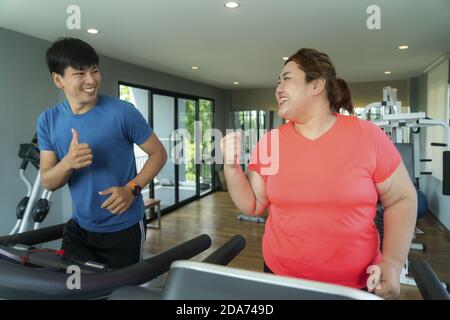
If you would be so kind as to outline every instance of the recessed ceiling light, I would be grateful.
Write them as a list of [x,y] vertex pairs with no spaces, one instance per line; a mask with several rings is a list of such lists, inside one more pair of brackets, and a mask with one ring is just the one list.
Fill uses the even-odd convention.
[[224,4],[226,8],[233,9],[237,8],[241,5],[238,2],[234,1],[226,1],[228,2],[224,2],[226,3]]
[[236,81],[232,83],[235,85],[239,85],[239,83],[240,82]]
[[198,70],[200,68],[197,66],[192,66],[193,71],[194,70]]
[[391,74],[391,71],[385,71],[384,74]]
[[290,57],[282,57],[282,60],[287,61],[289,58]]
[[398,47],[398,49],[403,50],[407,49],[410,47],[407,45],[402,45]]
[[99,30],[91,28],[89,29],[86,30],[86,31],[91,34],[98,34],[99,32]]

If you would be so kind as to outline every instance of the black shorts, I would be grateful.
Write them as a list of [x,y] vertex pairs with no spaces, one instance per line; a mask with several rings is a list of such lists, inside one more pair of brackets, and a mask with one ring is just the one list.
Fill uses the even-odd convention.
[[101,233],[91,232],[83,229],[71,218],[64,227],[61,250],[65,250],[65,255],[83,261],[94,261],[104,264],[108,267],[114,269],[120,268],[137,263],[142,260],[143,246],[145,240],[146,228],[145,218],[135,225],[120,231],[108,233]]

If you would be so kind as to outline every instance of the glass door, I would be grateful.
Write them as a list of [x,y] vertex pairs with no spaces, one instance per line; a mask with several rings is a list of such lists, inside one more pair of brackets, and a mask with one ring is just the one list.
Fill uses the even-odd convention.
[[173,147],[174,143],[173,138],[175,111],[175,98],[170,96],[152,94],[152,118],[151,124],[155,133],[163,145],[168,155],[168,159],[166,163],[155,178],[154,181],[154,198],[161,200],[161,209],[169,207],[177,203],[176,198],[176,174],[174,161],[175,151]]
[[197,160],[196,151],[197,141],[195,133],[196,113],[196,101],[188,99],[179,98],[177,99],[178,115],[178,131],[187,133],[181,135],[177,135],[177,143],[182,143],[182,155],[183,161],[180,161],[178,165],[178,188],[179,202],[183,201],[196,196],[197,195],[196,188],[197,165],[196,167]]
[[[214,101],[193,96],[174,93],[142,86],[124,83],[119,83],[119,95],[120,99],[130,102],[140,111],[162,143],[168,155],[167,162],[154,179],[152,183],[143,190],[144,199],[153,198],[161,200],[161,208],[164,213],[177,206],[212,191],[214,187],[214,153],[212,131],[213,127]],[[134,147],[137,173],[141,170],[148,159],[148,155],[137,146]]]
[[199,187],[201,195],[211,191],[213,189],[214,179],[213,181],[214,173],[214,155],[212,136],[211,131],[214,127],[213,108],[213,103],[211,100],[199,99],[199,123],[201,126],[201,145],[199,144],[201,159],[201,164],[199,164]]
[[[119,89],[120,91],[120,99],[127,101],[133,104],[139,111],[143,116],[148,123],[149,119],[149,91],[146,89],[142,89],[124,85],[120,85]],[[143,167],[149,156],[141,149],[136,145],[134,145],[134,150],[136,169],[136,171],[138,174]],[[148,185],[142,190],[143,198],[147,200],[150,196],[150,185]]]

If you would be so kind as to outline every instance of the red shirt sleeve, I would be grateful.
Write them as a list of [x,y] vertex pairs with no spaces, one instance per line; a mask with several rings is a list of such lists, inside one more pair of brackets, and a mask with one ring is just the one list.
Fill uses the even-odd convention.
[[401,156],[399,152],[389,137],[382,129],[373,124],[369,122],[371,127],[370,133],[372,134],[375,145],[376,161],[376,166],[373,175],[373,179],[376,184],[384,182],[388,178],[393,174],[400,164],[402,160]]

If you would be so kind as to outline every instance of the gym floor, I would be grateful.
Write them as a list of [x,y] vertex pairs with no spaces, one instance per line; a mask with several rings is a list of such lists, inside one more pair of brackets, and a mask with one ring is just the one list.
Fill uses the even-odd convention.
[[[234,205],[227,192],[216,192],[166,215],[162,219],[162,230],[148,229],[145,251],[149,253],[159,252],[201,234],[208,234],[212,240],[212,247],[191,260],[200,261],[214,250],[223,244],[231,237],[236,234],[242,234],[247,240],[246,247],[228,266],[255,271],[263,271],[263,261],[261,255],[261,242],[264,229],[264,225],[253,222],[240,221],[235,218],[240,212]],[[450,283],[450,233],[428,213],[425,218],[416,225],[423,231],[424,235],[418,235],[414,242],[426,244],[426,252],[410,251],[410,258],[420,256],[426,259],[438,275],[442,281]],[[399,299],[413,300],[422,299],[418,289],[414,287],[402,285],[402,292]]]

